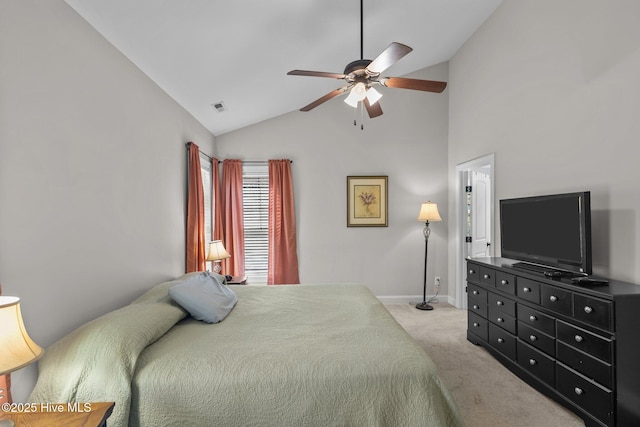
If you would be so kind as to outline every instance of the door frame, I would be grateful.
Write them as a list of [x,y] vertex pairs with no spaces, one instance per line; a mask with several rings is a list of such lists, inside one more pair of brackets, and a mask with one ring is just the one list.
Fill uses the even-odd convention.
[[[487,202],[490,207],[490,222],[492,226],[491,234],[495,236],[495,152],[487,155],[467,161],[456,166],[456,178],[455,201],[456,223],[455,231],[456,247],[455,275],[456,291],[455,304],[458,309],[467,309],[467,298],[465,298],[466,276],[466,268],[465,261],[468,255],[467,246],[465,240],[466,216],[464,207],[466,203],[466,195],[464,179],[465,173],[481,168],[488,173],[490,181],[489,201]],[[494,250],[495,244],[492,243],[489,249],[492,257],[495,253]]]

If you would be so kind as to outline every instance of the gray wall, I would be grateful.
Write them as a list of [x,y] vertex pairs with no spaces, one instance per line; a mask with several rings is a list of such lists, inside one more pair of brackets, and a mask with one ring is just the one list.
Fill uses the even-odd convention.
[[[216,138],[217,154],[220,158],[240,158],[248,160],[260,160],[286,157],[294,161],[292,168],[296,205],[300,278],[302,283],[345,282],[366,284],[378,297],[388,297],[385,301],[421,300],[423,279],[424,251],[423,224],[416,220],[422,202],[428,199],[438,202],[444,222],[433,224],[429,250],[429,293],[435,274],[442,277],[442,293],[447,294],[447,138],[448,90],[438,94],[382,87],[383,96],[381,103],[384,113],[380,118],[364,120],[364,131],[353,125],[354,110],[341,101],[344,97],[334,99],[307,113],[296,111]],[[347,175],[388,175],[389,204],[388,227],[346,228],[346,179]],[[447,81],[448,63],[434,66],[412,75],[412,77]],[[319,91],[318,97],[326,93]]]
[[[26,325],[35,342],[46,346],[81,324],[126,303],[154,284],[184,272],[184,224],[185,142],[192,140],[209,152],[213,151],[214,137],[105,40],[61,0],[2,0],[0,6],[0,276],[5,294],[20,296]],[[34,381],[34,365],[15,373],[13,383],[14,399],[19,402],[25,399]]]
[[[450,61],[449,178],[454,183],[455,165],[492,152],[496,153],[496,199],[530,195],[590,190],[592,196],[594,269],[596,273],[640,283],[640,267],[638,253],[640,209],[639,171],[640,101],[640,2],[633,0],[602,1],[598,0],[504,0],[501,6]],[[453,206],[455,189],[451,186],[449,205]],[[450,255],[454,254],[454,242],[450,242]]]

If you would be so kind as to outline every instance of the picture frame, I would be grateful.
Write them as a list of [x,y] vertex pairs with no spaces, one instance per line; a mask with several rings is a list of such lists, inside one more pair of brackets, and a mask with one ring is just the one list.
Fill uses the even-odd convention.
[[347,176],[347,227],[388,227],[388,176]]

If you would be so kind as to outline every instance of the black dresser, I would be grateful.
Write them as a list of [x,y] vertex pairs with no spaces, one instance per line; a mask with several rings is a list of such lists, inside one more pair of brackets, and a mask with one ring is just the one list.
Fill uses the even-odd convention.
[[467,260],[468,324],[467,337],[474,344],[483,346],[500,362],[533,387],[573,411],[585,421],[586,426],[640,426],[640,285],[610,280],[607,285],[585,287],[576,285],[568,278],[549,278],[540,271],[532,271],[514,267],[517,261],[501,258],[475,258]]

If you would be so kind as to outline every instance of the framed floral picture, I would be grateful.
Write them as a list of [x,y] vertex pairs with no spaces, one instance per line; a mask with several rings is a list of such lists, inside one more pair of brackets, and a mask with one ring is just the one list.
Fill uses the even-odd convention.
[[347,227],[384,227],[388,226],[387,185],[388,181],[388,176],[347,176]]

